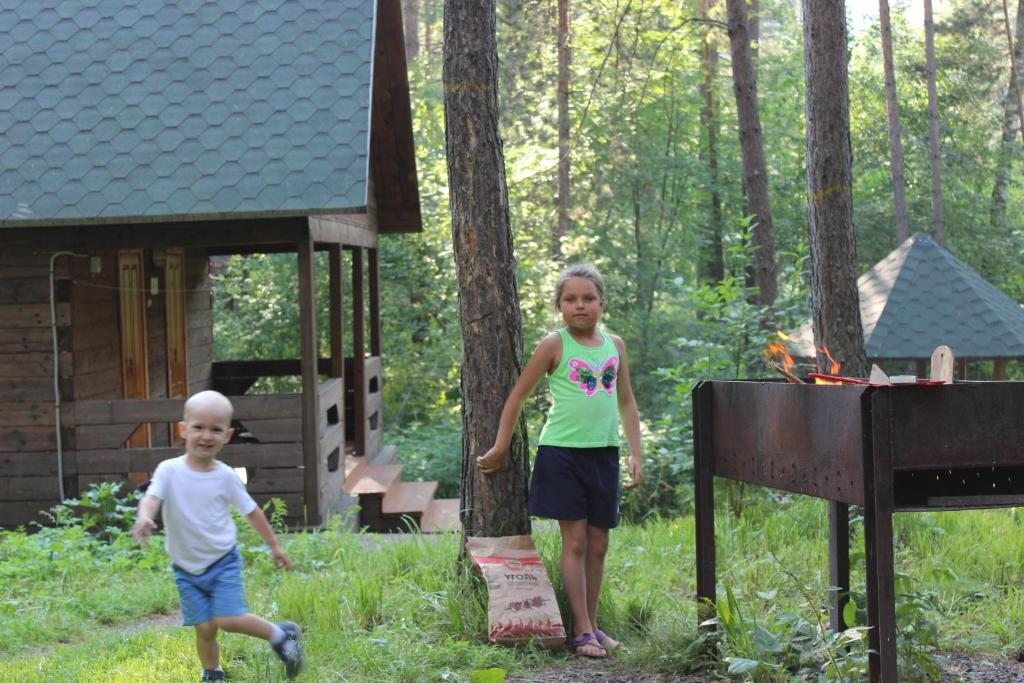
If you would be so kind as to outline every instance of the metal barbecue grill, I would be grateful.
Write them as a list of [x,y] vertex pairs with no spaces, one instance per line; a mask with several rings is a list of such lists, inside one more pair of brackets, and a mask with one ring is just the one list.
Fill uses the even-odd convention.
[[832,628],[843,629],[842,609],[849,591],[849,544],[847,505],[864,506],[868,614],[871,681],[896,682],[896,630],[892,517],[894,512],[945,509],[955,510],[1024,505],[1024,382],[965,382],[940,386],[912,385],[878,387],[864,384],[823,385],[762,381],[703,381],[693,388],[695,464],[697,596],[712,603],[716,597],[713,480],[716,476],[830,500],[830,580],[838,589],[830,609]]

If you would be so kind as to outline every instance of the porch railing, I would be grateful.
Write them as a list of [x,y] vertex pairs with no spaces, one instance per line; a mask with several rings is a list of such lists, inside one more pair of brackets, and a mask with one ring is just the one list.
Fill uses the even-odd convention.
[[[344,435],[343,404],[344,387],[341,378],[330,378],[318,385],[319,413],[317,417],[318,486],[316,491],[306,492],[302,436],[302,402],[300,394],[274,394],[251,396],[229,395],[235,409],[234,420],[238,426],[235,440],[223,448],[219,459],[233,467],[246,469],[248,491],[260,502],[271,497],[283,498],[293,519],[302,517],[307,503],[306,494],[330,497],[333,490],[340,491],[343,474]],[[181,420],[184,399],[150,399],[146,400],[101,400],[79,401],[69,404],[71,436],[64,458],[65,475],[77,477],[79,491],[84,491],[91,484],[103,481],[127,481],[135,483],[147,479],[160,461],[183,453],[181,445],[147,448],[125,448],[126,439],[142,424],[169,425]],[[331,501],[321,500],[320,510]]]

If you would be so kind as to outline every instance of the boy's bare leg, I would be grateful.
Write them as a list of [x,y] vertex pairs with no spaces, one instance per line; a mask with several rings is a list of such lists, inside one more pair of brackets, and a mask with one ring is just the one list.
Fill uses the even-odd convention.
[[196,647],[198,656],[203,669],[216,669],[219,665],[219,645],[217,639],[218,628],[214,620],[195,625],[196,635]]
[[226,631],[248,635],[269,641],[274,631],[274,625],[268,621],[260,617],[253,614],[245,614],[243,615],[228,617],[217,617],[213,620],[216,626]]

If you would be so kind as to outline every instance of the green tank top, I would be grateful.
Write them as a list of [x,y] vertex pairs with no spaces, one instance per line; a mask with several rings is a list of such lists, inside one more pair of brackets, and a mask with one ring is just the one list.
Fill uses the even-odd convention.
[[619,446],[619,417],[617,395],[617,381],[620,360],[618,350],[609,335],[602,331],[603,343],[597,347],[584,346],[575,341],[566,328],[559,329],[562,345],[562,353],[557,369],[547,378],[552,398],[552,405],[539,439],[541,445],[584,448],[593,447]]

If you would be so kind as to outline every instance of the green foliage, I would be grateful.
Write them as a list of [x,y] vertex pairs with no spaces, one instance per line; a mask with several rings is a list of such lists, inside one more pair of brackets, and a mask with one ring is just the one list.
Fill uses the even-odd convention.
[[399,460],[404,465],[403,479],[407,481],[438,481],[437,498],[458,498],[462,463],[462,430],[459,415],[449,410],[438,414],[431,423],[411,423],[392,431],[390,442],[396,446]]
[[[728,672],[745,681],[857,681],[865,678],[867,645],[863,621],[863,557],[854,557],[852,628],[836,635],[826,630],[824,608],[828,601],[826,512],[819,500],[752,496],[756,513],[737,519],[722,510],[717,516],[720,595],[715,633],[698,628],[693,594],[693,518],[655,519],[615,530],[599,610],[602,628],[624,640],[629,650],[616,655],[616,669],[677,675],[700,671],[710,676]],[[275,570],[269,561],[246,555],[246,593],[252,611],[273,620],[290,618],[305,627],[309,670],[314,679],[363,681],[468,680],[475,672],[499,668],[518,678],[561,664],[567,655],[528,649],[495,648],[486,644],[486,595],[478,578],[458,569],[458,536],[349,534],[336,525],[319,532],[280,536],[295,565],[289,573]],[[37,533],[5,532],[0,539],[0,681],[125,680],[180,681],[196,676],[193,631],[166,622],[134,624],[146,615],[173,613],[178,599],[160,542],[136,547],[124,535],[104,544],[77,525],[40,529]],[[1013,652],[1020,646],[1019,626],[1024,610],[1018,549],[1024,545],[1024,526],[1017,510],[897,515],[897,611],[901,680],[935,680],[934,650],[950,648]],[[229,675],[240,680],[278,680],[281,667],[262,641],[240,635],[222,634],[221,651]],[[541,521],[532,533],[559,597],[563,599],[557,525]],[[862,525],[853,524],[852,547],[863,547]]]
[[[743,221],[737,234],[726,240],[727,277],[718,282],[688,288],[680,277],[675,284],[694,316],[685,335],[676,339],[678,365],[656,369],[652,374],[662,381],[657,393],[663,397],[659,410],[646,420],[645,443],[645,480],[638,489],[624,495],[621,507],[625,519],[636,522],[652,515],[671,516],[692,512],[692,406],[690,393],[697,381],[708,379],[736,379],[764,376],[767,372],[762,354],[767,342],[775,337],[774,331],[761,328],[760,320],[767,312],[749,302],[754,291],[745,285],[744,274],[752,259],[753,250],[749,240],[749,222]],[[784,255],[783,265],[779,270],[779,295],[773,312],[778,329],[794,329],[807,314],[807,295],[804,276],[807,262],[806,250]],[[728,492],[734,499],[736,510],[742,509],[740,489],[731,485]]]
[[119,482],[103,482],[93,485],[78,499],[67,499],[43,514],[57,527],[79,527],[105,542],[111,542],[126,531],[130,529],[135,519],[136,507],[141,495],[138,491],[132,491],[122,494],[123,483]]

